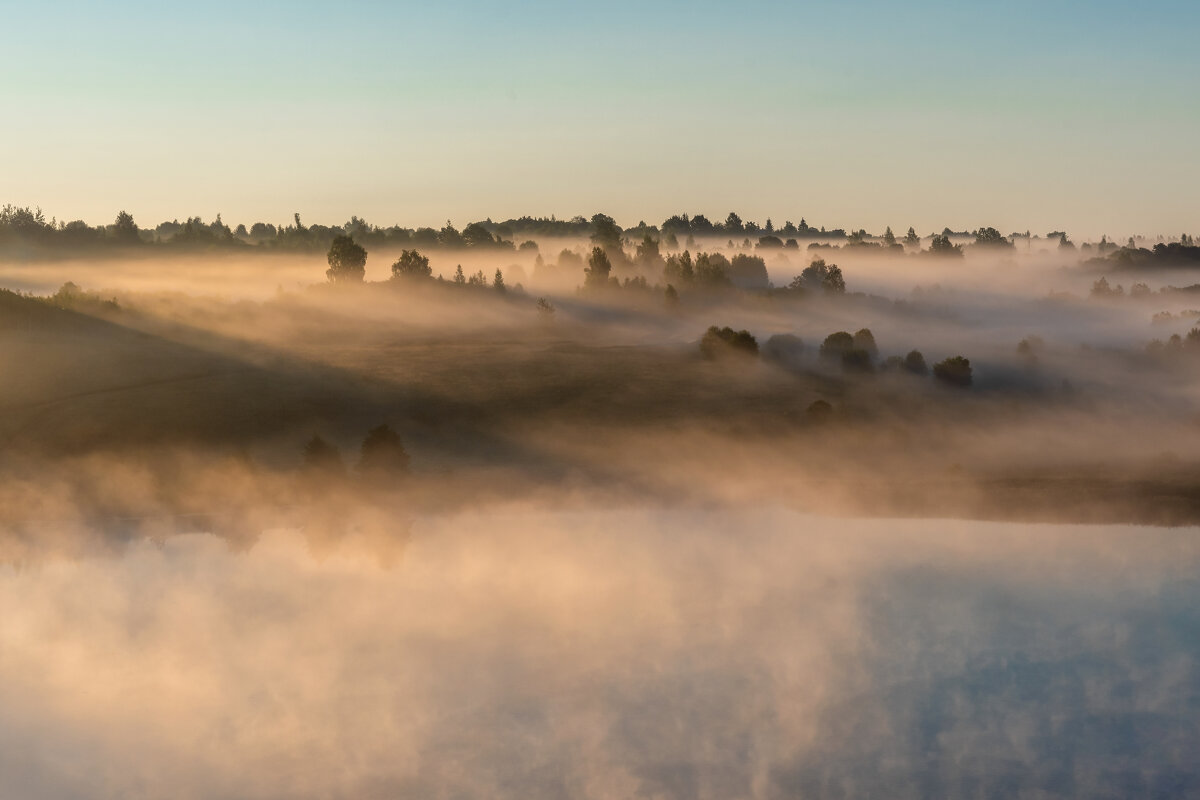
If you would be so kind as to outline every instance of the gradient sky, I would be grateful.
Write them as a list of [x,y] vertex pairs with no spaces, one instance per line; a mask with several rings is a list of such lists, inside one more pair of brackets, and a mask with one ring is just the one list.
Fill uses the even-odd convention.
[[1,3],[5,148],[0,150],[1,202],[35,205],[62,219],[108,222],[124,207],[144,226],[193,214],[232,222],[287,221],[295,210],[311,222],[341,223],[355,213],[377,224],[429,225],[527,214],[568,216],[606,211],[628,225],[681,211],[721,218],[733,208],[748,219],[800,220],[827,226],[934,230],[994,225],[1005,231],[1065,228],[1078,236],[1200,232],[1200,4],[1193,2],[915,2],[767,3],[421,3]]

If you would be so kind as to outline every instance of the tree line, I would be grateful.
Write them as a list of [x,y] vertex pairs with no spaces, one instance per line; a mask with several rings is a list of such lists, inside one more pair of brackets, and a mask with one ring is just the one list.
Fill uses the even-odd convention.
[[[642,221],[631,227],[623,227],[604,213],[566,218],[525,216],[498,222],[487,219],[469,223],[460,230],[449,220],[441,227],[378,226],[356,216],[341,225],[305,224],[297,212],[287,223],[264,222],[228,225],[219,214],[208,223],[198,216],[161,222],[150,228],[141,228],[127,211],[121,210],[111,224],[92,226],[81,220],[61,221],[47,217],[41,209],[8,205],[0,209],[0,249],[12,254],[85,250],[156,245],[182,250],[245,249],[324,252],[338,235],[348,235],[368,247],[431,249],[487,249],[505,251],[538,251],[537,238],[586,238],[608,250],[611,259],[616,249],[642,247],[648,240],[665,251],[694,250],[698,239],[726,238],[730,249],[799,249],[805,240],[809,249],[829,246],[899,253],[918,251],[927,238],[929,254],[959,256],[963,245],[1004,248],[1018,240],[1031,238],[1029,232],[1003,235],[996,228],[984,226],[972,231],[941,230],[923,238],[911,226],[903,237],[895,235],[890,227],[880,234],[811,225],[803,216],[798,224],[789,220],[778,226],[768,217],[763,225],[730,211],[722,222],[713,222],[702,214],[675,214],[655,226]],[[1154,258],[1200,259],[1190,235],[1185,234],[1180,241],[1145,251],[1134,247],[1132,239],[1116,258],[1123,264]],[[1060,239],[1061,247],[1074,248],[1062,231],[1054,231],[1047,237]],[[1101,255],[1119,248],[1103,239],[1098,247]]]

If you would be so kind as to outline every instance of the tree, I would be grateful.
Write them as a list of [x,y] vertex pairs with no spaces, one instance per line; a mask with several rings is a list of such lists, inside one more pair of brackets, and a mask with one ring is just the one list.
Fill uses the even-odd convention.
[[635,261],[641,268],[651,274],[656,274],[663,268],[664,260],[661,255],[659,243],[648,233],[643,236],[642,242],[637,245]]
[[883,236],[883,244],[888,247],[890,247],[896,244],[896,239],[890,227],[888,225]]
[[819,349],[820,356],[824,359],[840,359],[844,353],[854,349],[854,338],[849,332],[840,331],[831,334],[825,338]]
[[682,253],[668,256],[664,269],[663,276],[665,280],[683,285],[692,282],[694,278],[694,271],[692,259],[690,252],[686,250]]
[[973,381],[972,369],[969,359],[961,356],[953,356],[935,364],[933,368],[933,373],[935,378],[950,385],[963,388],[971,386]]
[[[393,264],[391,268],[393,279],[420,279],[432,277],[432,271],[428,257],[421,255],[416,249],[411,250],[402,250],[400,257]],[[461,272],[460,264],[456,281]]]
[[820,290],[830,294],[840,294],[845,292],[846,286],[840,268],[836,265],[827,265],[824,259],[817,258],[792,282],[789,288],[802,288],[810,290]]
[[700,253],[695,260],[694,271],[694,277],[697,284],[715,287],[728,286],[732,285],[729,275],[732,263],[720,253]]
[[758,345],[754,336],[745,330],[735,331],[729,327],[719,328],[715,326],[711,326],[701,339],[699,347],[702,354],[709,359],[714,359],[726,355],[758,356]]
[[946,256],[962,256],[962,251],[961,247],[952,243],[947,234],[935,234],[932,238],[929,250],[931,254]]
[[914,349],[907,354],[904,359],[902,365],[903,369],[913,374],[923,376],[928,374],[928,368],[926,362],[922,353]]
[[367,251],[355,242],[351,236],[342,234],[334,237],[327,255],[329,266],[326,275],[330,282],[339,283],[362,282],[365,277],[365,265],[367,258]]
[[502,271],[497,267],[493,281],[493,288],[498,292],[503,293],[507,291],[504,281]]
[[555,306],[545,297],[538,297],[536,304],[536,309],[540,317],[548,320],[552,320],[556,312]]
[[992,227],[984,227],[976,231],[976,236],[975,245],[980,246],[1002,248],[1012,248],[1013,244],[1002,234],[996,229]]
[[384,423],[370,430],[362,442],[358,467],[359,474],[367,478],[380,479],[394,478],[407,473],[409,468],[409,457],[402,444],[399,435]]
[[712,222],[703,214],[697,214],[692,217],[690,224],[690,230],[692,234],[701,235],[711,235],[717,232],[717,226]]
[[676,214],[664,221],[660,227],[660,229],[664,235],[668,234],[689,233],[691,230],[691,224],[687,214]]
[[878,348],[872,333],[869,329],[864,328],[857,331],[853,336],[854,348],[866,351],[873,359],[878,353]]
[[920,243],[920,238],[916,233],[913,227],[910,227],[904,239],[904,243],[906,246],[919,247]]
[[1105,276],[1101,278],[1094,282],[1090,294],[1092,298],[1100,299],[1122,297],[1124,296],[1124,287],[1118,284],[1115,288],[1111,287]]
[[117,243],[129,245],[140,244],[141,241],[138,228],[132,216],[122,209],[116,217],[112,230],[112,237]]
[[273,238],[278,234],[275,225],[261,222],[256,222],[251,227],[249,231],[249,236],[253,239],[268,239]]
[[461,264],[457,265],[455,274],[453,279],[453,283],[461,285],[466,283],[466,280]]
[[672,309],[677,307],[679,303],[679,296],[677,291],[672,284],[667,284],[667,285],[664,291],[664,303],[667,307]]
[[766,289],[769,283],[768,273],[765,261],[762,257],[739,253],[734,255],[730,261],[728,272],[729,278],[736,287],[747,289]]
[[490,231],[481,222],[472,222],[465,227],[462,232],[461,238],[467,247],[487,247],[495,245],[496,241]]
[[620,250],[622,243],[622,231],[613,218],[600,212],[591,217],[591,224],[593,231],[590,238],[594,244],[606,249]]
[[447,220],[446,225],[439,231],[437,236],[438,242],[441,246],[449,248],[457,248],[464,247],[466,243],[460,233],[452,224],[450,220]]
[[592,289],[607,287],[612,267],[604,248],[596,245],[588,259],[588,266],[585,270],[585,287]]
[[723,227],[724,231],[731,234],[741,234],[745,232],[745,227],[739,215],[731,211],[728,215]]

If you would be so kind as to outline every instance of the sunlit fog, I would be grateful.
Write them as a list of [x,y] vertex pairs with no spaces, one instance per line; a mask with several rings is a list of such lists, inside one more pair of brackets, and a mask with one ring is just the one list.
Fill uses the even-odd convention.
[[1189,445],[1200,424],[1200,266],[1191,239],[1073,243],[1065,233],[851,234],[786,224],[783,234],[683,217],[625,230],[610,217],[477,223],[431,233],[353,223],[238,233],[218,222],[171,236],[122,219],[81,246],[50,226],[33,242],[17,223],[37,213],[9,208],[0,315],[4,375],[0,496],[0,782],[11,797],[676,797],[1182,796],[1195,791],[1197,579],[1200,468]]
[[0,190],[0,800],[743,800],[1200,798],[1200,113],[1200,3],[1136,3],[479,3],[65,3],[6,6],[0,20],[5,119]]

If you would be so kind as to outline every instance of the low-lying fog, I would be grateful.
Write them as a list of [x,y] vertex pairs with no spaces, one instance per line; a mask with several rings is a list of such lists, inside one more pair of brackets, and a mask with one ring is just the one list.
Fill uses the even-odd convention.
[[[1200,464],[1194,455],[1200,375],[1195,294],[1158,290],[1200,283],[1194,272],[1106,276],[1138,294],[1091,296],[1101,274],[1055,252],[1013,250],[999,256],[869,258],[838,249],[767,256],[771,282],[784,287],[817,255],[842,268],[846,294],[717,291],[681,286],[677,300],[650,284],[583,292],[581,259],[559,269],[561,240],[536,253],[430,253],[433,276],[484,275],[486,286],[387,279],[394,253],[370,253],[365,285],[327,285],[324,255],[71,261],[1,266],[0,325],[0,796],[19,798],[729,797],[1180,796],[1200,793],[1194,750],[1200,738],[1200,581]],[[703,358],[700,341],[710,325],[749,330],[763,354]],[[825,336],[868,328],[879,348],[864,365],[818,355]],[[957,355],[971,359],[969,387],[885,362],[917,349],[928,366]],[[389,473],[369,470],[366,441],[381,431],[404,445]],[[781,357],[767,345],[777,333],[800,337]]]
[[519,505],[396,523],[316,550],[297,532],[276,529],[242,552],[205,533],[131,544],[120,553],[0,570],[0,709],[0,783],[11,798],[672,797],[1182,796],[1200,790],[1193,757],[1200,721],[1198,530],[820,518],[783,509],[640,508],[600,511],[584,506],[552,512]]

